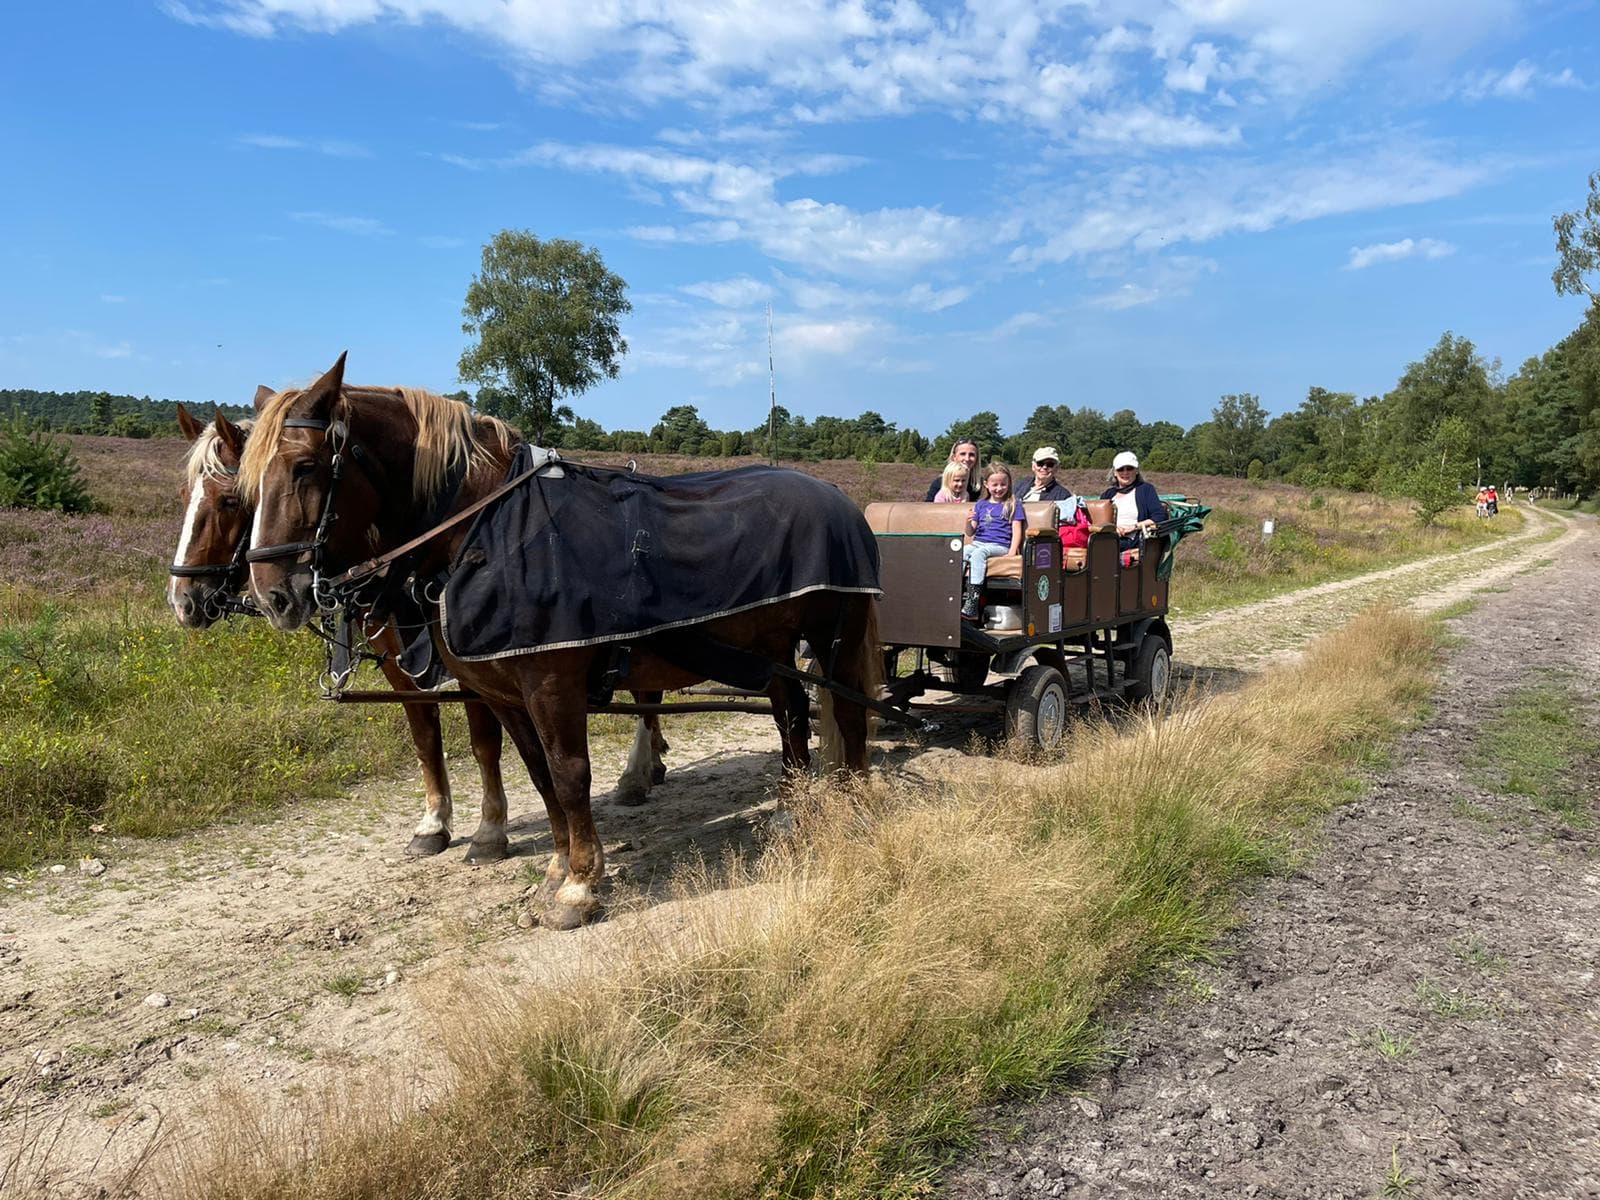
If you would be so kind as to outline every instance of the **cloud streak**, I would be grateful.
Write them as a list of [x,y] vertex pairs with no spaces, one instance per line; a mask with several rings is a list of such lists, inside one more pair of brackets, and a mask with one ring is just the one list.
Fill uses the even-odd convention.
[[1362,270],[1378,264],[1398,261],[1409,258],[1439,259],[1453,254],[1456,248],[1453,244],[1430,238],[1413,239],[1409,237],[1396,242],[1371,244],[1366,246],[1351,248],[1344,269],[1351,271]]

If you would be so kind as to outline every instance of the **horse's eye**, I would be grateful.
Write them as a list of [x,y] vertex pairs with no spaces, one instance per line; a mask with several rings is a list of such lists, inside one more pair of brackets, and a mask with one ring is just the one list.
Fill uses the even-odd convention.
[[293,465],[292,476],[296,482],[307,478],[316,470],[316,462],[309,460],[300,460]]

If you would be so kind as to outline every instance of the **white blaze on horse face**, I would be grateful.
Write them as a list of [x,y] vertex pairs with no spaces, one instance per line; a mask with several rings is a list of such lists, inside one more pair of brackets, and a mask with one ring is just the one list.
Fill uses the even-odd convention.
[[[204,493],[203,482],[198,480],[191,486],[189,500],[177,549],[173,562],[179,565],[189,565],[187,559],[190,543],[194,534]],[[179,611],[177,589],[180,581],[177,576],[170,576],[169,580],[168,597],[169,604],[175,612]]]
[[[252,520],[250,539],[250,546],[254,547],[261,544],[261,536],[260,531],[263,518],[264,504],[258,501]],[[251,561],[249,565],[249,576],[250,590],[258,604],[262,604],[265,599],[260,589],[257,574],[260,564]]]

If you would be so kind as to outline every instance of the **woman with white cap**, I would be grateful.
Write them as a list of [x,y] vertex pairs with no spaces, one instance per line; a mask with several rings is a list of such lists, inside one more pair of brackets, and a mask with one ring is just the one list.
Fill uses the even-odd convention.
[[1168,515],[1155,487],[1143,479],[1136,454],[1124,450],[1113,458],[1109,485],[1100,498],[1113,500],[1120,547],[1125,550],[1138,547],[1144,534],[1154,530],[1155,524],[1166,520]]

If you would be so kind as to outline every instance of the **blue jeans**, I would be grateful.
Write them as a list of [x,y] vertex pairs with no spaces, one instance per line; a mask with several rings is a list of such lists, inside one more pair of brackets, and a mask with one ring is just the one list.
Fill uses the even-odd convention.
[[1009,546],[1002,546],[985,542],[975,541],[964,545],[963,556],[967,565],[969,581],[975,587],[983,583],[987,572],[987,560],[992,557],[1003,556],[1009,554]]

